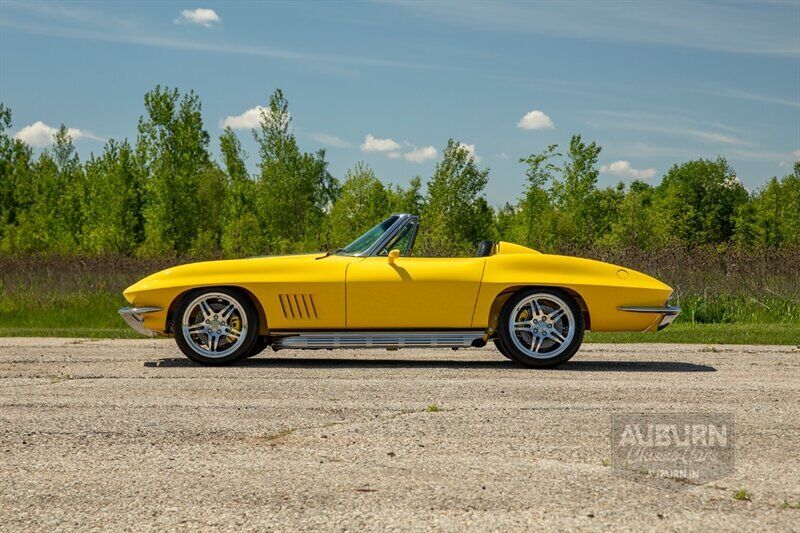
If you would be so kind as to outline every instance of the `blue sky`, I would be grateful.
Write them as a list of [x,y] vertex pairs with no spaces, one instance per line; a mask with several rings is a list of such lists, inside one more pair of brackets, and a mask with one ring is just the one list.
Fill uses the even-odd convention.
[[574,132],[602,144],[600,185],[641,178],[655,184],[671,164],[698,157],[727,156],[744,185],[753,190],[771,176],[788,174],[792,161],[800,159],[800,2],[541,2],[537,3],[407,2],[165,2],[17,3],[3,0],[0,10],[0,99],[14,111],[14,133],[38,145],[47,144],[51,128],[63,123],[72,129],[82,156],[101,151],[105,138],[134,138],[145,92],[159,84],[198,92],[215,154],[222,123],[237,125],[253,168],[257,155],[248,127],[254,110],[279,86],[288,97],[298,140],[304,149],[326,148],[331,170],[338,178],[359,159],[371,164],[383,181],[404,184],[415,175],[429,177],[449,137],[468,145],[492,173],[486,197],[495,204],[520,196],[525,172],[518,159],[554,143],[564,146]]

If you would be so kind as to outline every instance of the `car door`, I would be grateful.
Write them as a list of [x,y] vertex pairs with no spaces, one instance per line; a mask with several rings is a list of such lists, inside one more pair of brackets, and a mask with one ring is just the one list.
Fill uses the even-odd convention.
[[346,319],[348,329],[447,328],[467,328],[471,326],[472,317],[485,264],[485,258],[433,258],[399,257],[392,264],[386,256],[374,256],[349,264],[346,275]]

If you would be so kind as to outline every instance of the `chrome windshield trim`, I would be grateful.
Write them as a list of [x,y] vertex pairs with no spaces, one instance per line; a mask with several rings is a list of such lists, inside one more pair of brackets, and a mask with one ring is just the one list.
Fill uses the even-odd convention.
[[622,306],[617,309],[621,311],[643,313],[649,313],[671,315],[677,315],[681,312],[681,308],[676,306],[653,307],[647,306]]
[[357,257],[369,257],[374,256],[395,237],[406,224],[413,220],[418,220],[417,216],[404,213],[398,213],[391,216],[398,216],[398,220],[377,239],[367,250],[360,254],[356,254]]

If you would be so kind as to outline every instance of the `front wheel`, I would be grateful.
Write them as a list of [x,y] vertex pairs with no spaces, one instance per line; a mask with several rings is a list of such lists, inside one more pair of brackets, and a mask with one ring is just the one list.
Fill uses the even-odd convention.
[[501,313],[498,326],[501,343],[515,361],[526,366],[537,368],[548,368],[556,366],[569,360],[578,350],[582,342],[584,334],[584,323],[581,309],[570,295],[558,289],[532,289],[519,292],[509,299]]
[[180,349],[190,359],[203,365],[219,365],[233,362],[247,356],[251,351],[258,337],[258,315],[251,301],[239,291],[227,288],[201,289],[187,294],[175,311],[173,319],[175,338]]

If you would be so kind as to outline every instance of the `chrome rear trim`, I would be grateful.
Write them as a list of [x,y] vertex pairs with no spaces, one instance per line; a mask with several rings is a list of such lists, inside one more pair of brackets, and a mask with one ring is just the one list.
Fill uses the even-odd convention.
[[148,337],[153,337],[156,333],[152,330],[143,327],[143,323],[144,319],[142,315],[163,310],[159,307],[126,307],[118,310],[118,312],[126,323],[137,332]]
[[[671,324],[677,317],[681,310],[681,308],[676,306],[652,307],[646,306],[624,306],[617,308],[621,311],[655,314],[661,314],[662,317],[656,329],[658,332]],[[644,331],[652,331],[652,325]]]
[[676,315],[681,312],[681,308],[674,306],[657,307],[639,306],[625,306],[617,308],[621,311],[633,312],[642,313],[650,313],[670,315]]
[[665,314],[661,320],[657,328],[657,332],[665,328],[671,324],[677,317],[677,313],[673,314]]
[[340,331],[314,332],[286,332],[272,333],[272,346],[274,350],[287,349],[322,349],[345,348],[391,348],[414,347],[441,347],[458,348],[475,346],[485,344],[485,330],[460,330],[456,331]]

